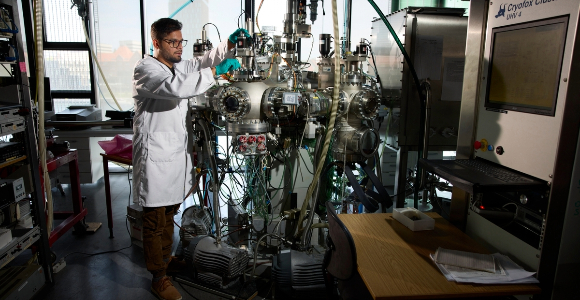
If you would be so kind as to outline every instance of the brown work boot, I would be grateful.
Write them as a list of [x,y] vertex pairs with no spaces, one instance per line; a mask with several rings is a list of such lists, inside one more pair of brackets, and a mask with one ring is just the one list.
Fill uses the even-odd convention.
[[183,298],[173,285],[169,278],[170,277],[165,276],[160,279],[152,282],[151,290],[159,299],[164,300],[180,300]]
[[180,260],[176,257],[175,256],[171,256],[167,265],[166,273],[169,274],[173,274],[178,273],[184,270],[186,270],[187,266],[187,264],[184,260]]

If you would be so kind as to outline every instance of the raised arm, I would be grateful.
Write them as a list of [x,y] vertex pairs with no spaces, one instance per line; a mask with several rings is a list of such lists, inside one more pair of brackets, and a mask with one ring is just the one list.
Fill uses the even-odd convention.
[[210,68],[206,68],[188,73],[181,73],[179,72],[174,75],[165,67],[154,61],[151,61],[146,59],[139,62],[134,71],[133,82],[134,89],[133,94],[141,97],[159,99],[187,99],[205,92],[216,83]]

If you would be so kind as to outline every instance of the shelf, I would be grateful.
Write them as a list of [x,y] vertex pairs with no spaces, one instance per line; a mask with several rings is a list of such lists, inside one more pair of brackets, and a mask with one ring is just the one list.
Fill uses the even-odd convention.
[[12,240],[9,244],[4,247],[0,249],[0,268],[4,267],[7,264],[29,247],[37,241],[41,237],[40,229],[37,225],[31,229],[12,229]]
[[19,162],[24,160],[28,157],[24,156],[22,156],[15,159],[5,162],[1,164],[0,165],[0,169],[4,168],[13,164],[17,162]]
[[471,194],[489,192],[513,192],[530,190],[534,190],[542,192],[548,188],[547,182],[520,172],[480,158],[470,159],[444,160],[431,160],[420,158],[417,164],[422,167],[428,172],[439,176],[449,181],[452,185],[470,193]]

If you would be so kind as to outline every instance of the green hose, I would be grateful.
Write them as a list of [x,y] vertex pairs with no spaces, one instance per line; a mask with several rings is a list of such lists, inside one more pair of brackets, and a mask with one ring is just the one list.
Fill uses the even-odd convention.
[[420,91],[421,91],[420,86],[420,82],[416,72],[413,64],[409,56],[394,30],[389,22],[373,0],[368,0],[385,24],[390,32],[402,53],[409,67],[415,83],[417,90],[423,103],[425,99],[423,95]]
[[[415,83],[420,99],[420,120],[421,124],[425,124],[426,115],[425,111],[426,103],[426,96],[422,93],[421,84],[418,77],[413,64],[409,56],[388,20],[373,0],[368,0],[371,5],[379,15],[390,32],[402,53],[409,67]],[[416,187],[414,194],[415,203],[417,202],[418,196],[418,192],[419,188],[423,183],[418,181],[419,176],[417,175]],[[422,157],[423,152],[428,150],[426,144],[422,144],[419,149],[418,153],[418,157]],[[427,134],[424,129],[421,129],[420,132],[419,140],[422,141],[425,134]],[[421,174],[421,167],[417,164],[417,174]]]

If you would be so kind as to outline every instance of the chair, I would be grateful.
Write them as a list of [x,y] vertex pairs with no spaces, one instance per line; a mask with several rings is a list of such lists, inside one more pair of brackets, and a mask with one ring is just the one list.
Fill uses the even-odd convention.
[[327,250],[325,254],[323,265],[326,277],[327,294],[329,299],[337,298],[335,293],[334,284],[334,279],[337,279],[340,298],[345,299],[373,299],[360,276],[357,269],[357,257],[355,243],[349,231],[341,220],[339,219],[335,209],[331,202],[326,202],[329,230],[326,241],[327,245]]

